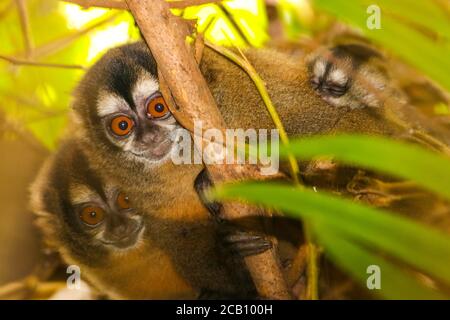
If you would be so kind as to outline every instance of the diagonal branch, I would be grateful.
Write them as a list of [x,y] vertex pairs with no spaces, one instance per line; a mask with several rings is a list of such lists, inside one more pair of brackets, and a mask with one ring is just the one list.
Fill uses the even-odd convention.
[[26,55],[27,57],[31,56],[31,54],[33,47],[33,43],[32,39],[30,23],[27,9],[26,5],[25,0],[16,0],[16,3],[18,10],[20,22],[23,38]]
[[[113,9],[117,9],[128,10],[128,5],[127,7],[126,1],[122,0],[63,0],[61,1],[72,3],[86,8],[91,7],[96,7]],[[195,6],[212,3],[218,3],[224,0],[177,0],[168,2],[170,9],[183,9],[191,6]]]
[[55,63],[48,63],[33,61],[18,59],[11,57],[3,55],[0,55],[0,60],[4,60],[12,64],[17,65],[24,65],[38,67],[56,68],[69,69],[75,69],[86,70],[86,68],[80,65],[63,64]]
[[[120,17],[121,12],[115,12],[96,22],[72,33],[67,34],[59,38],[54,39],[47,43],[33,49],[31,58],[35,59],[40,58],[51,55],[60,51],[64,49],[70,45],[81,37],[106,24],[113,22],[119,15]],[[23,56],[23,54],[17,52],[16,56]]]
[[174,0],[176,1],[172,1],[168,2],[169,7],[172,9],[182,9],[193,6],[216,3],[222,2],[224,0]]
[[62,0],[65,2],[76,4],[80,6],[85,8],[94,7],[106,8],[113,9],[117,9],[128,10],[128,8],[126,4],[123,0]]
[[[202,121],[204,129],[215,128],[221,130],[225,130],[225,123],[218,109],[214,99],[190,49],[186,44],[186,24],[182,19],[171,14],[169,4],[162,0],[126,0],[129,7],[138,25],[158,64],[158,69],[168,86],[176,104],[175,117],[180,117],[192,121]],[[251,274],[256,287],[261,297],[276,299],[289,299],[290,295],[284,280],[277,255],[275,245],[274,248],[261,254],[244,258],[246,265]],[[207,170],[214,183],[253,178],[261,178],[259,170],[256,166],[228,165],[208,165]],[[242,204],[226,202],[224,206],[224,216],[228,219],[241,218],[247,216],[250,208]],[[204,141],[200,139],[194,139],[194,141],[201,145]]]

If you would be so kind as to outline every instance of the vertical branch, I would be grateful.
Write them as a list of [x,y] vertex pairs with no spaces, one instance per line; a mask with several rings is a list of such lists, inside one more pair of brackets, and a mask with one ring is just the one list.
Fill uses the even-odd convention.
[[[193,121],[202,121],[204,129],[216,128],[221,130],[225,130],[225,123],[218,109],[214,99],[189,47],[186,42],[188,31],[186,24],[182,19],[171,14],[169,4],[162,0],[149,0],[145,1],[133,0],[125,0],[137,23],[158,64],[159,71],[170,90],[176,105],[174,112],[175,117],[189,120],[190,124],[182,123],[191,128]],[[290,295],[283,277],[274,244],[274,248],[261,254],[245,258],[245,262],[261,297],[276,299],[289,299]],[[210,165],[206,168],[214,183],[247,178],[254,178],[260,176],[258,168],[254,166],[230,165]],[[224,216],[229,220],[246,216],[251,209],[244,205],[236,203],[224,203]],[[198,139],[193,140],[201,144],[207,143]]]
[[27,57],[30,57],[33,47],[33,43],[31,34],[31,30],[29,18],[26,5],[25,0],[16,0],[16,3],[18,10],[20,21],[22,33],[24,44],[25,52]]

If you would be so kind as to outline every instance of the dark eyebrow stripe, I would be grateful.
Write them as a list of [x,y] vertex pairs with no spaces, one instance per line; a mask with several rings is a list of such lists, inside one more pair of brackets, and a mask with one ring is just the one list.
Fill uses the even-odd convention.
[[133,62],[143,68],[148,72],[157,78],[157,68],[156,63],[148,48],[147,48],[141,44],[138,45],[134,45],[128,46],[121,48],[124,55],[129,58],[133,60]]
[[73,180],[90,187],[106,202],[107,198],[103,188],[103,184],[102,180],[98,174],[91,167],[88,159],[86,154],[77,146],[70,151],[74,153],[71,158],[71,170],[77,174],[77,178]]
[[107,204],[107,199],[101,178],[95,171],[91,169],[87,156],[80,147],[72,141],[67,141],[55,155],[53,165],[49,175],[43,202],[46,210],[55,214],[59,214],[64,221],[76,232],[80,232],[78,221],[76,217],[77,215],[76,209],[70,198],[70,186],[74,184],[79,184],[84,185],[96,192]]
[[105,84],[109,91],[123,98],[135,113],[137,108],[134,102],[132,94],[133,85],[137,82],[139,73],[141,74],[142,69],[148,72],[156,78],[157,78],[157,68],[155,60],[148,49],[141,43],[134,44],[118,48],[117,49],[112,57],[109,61],[104,60],[102,69],[106,71],[103,77],[100,81],[106,81]]
[[156,64],[153,59],[153,57],[143,52],[139,52],[136,56],[136,62],[143,68],[148,72],[157,78],[157,69]]
[[122,59],[116,59],[108,66],[110,69],[109,81],[110,81],[108,85],[111,91],[115,93],[124,98],[127,103],[132,110],[136,112],[136,107],[133,98],[132,99],[131,86],[137,81],[137,73],[134,71],[132,66],[127,63]]

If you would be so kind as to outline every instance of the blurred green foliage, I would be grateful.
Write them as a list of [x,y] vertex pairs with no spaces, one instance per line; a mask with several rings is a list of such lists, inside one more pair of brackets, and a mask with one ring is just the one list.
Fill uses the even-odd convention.
[[[450,87],[448,72],[450,68],[449,19],[448,6],[439,6],[440,1],[415,1],[405,0],[395,1],[341,0],[331,1],[313,0],[278,0],[276,6],[277,12],[287,38],[294,39],[304,36],[311,36],[330,22],[332,16],[324,18],[322,10],[356,27],[367,36],[424,72],[446,88]],[[26,0],[33,50],[30,57],[26,55],[20,17],[14,1],[3,1],[0,5],[0,35],[2,39],[0,55],[42,62],[90,66],[107,48],[138,39],[139,33],[131,16],[127,12],[99,9],[85,9],[56,0]],[[66,124],[66,117],[73,87],[83,74],[82,70],[13,65],[0,59],[0,108],[6,112],[9,118],[32,132],[46,147],[53,149]],[[268,19],[264,0],[228,0],[221,3],[188,8],[173,11],[187,19],[198,19],[198,30],[204,33],[209,41],[224,45],[260,47],[268,41]],[[381,6],[381,30],[369,30],[366,26],[367,8],[371,3]]]
[[[106,41],[99,41],[98,35],[102,36],[102,32],[108,29],[124,23],[130,26],[128,34],[121,39],[123,43],[138,36],[131,16],[127,13],[112,13],[107,10],[93,9],[98,12],[90,19],[81,19],[88,13],[76,6],[53,0],[26,0],[28,18],[31,32],[32,50],[29,54],[25,51],[24,38],[18,13],[15,3],[9,8],[6,0],[0,10],[5,9],[0,19],[1,55],[22,60],[30,60],[38,62],[88,66],[108,48],[118,44],[110,34],[104,34]],[[16,65],[7,62],[0,59],[0,107],[7,115],[9,120],[31,131],[40,142],[50,149],[55,148],[57,141],[65,127],[70,103],[71,93],[78,80],[83,74],[84,70]],[[82,21],[77,25],[72,25],[77,18]]]
[[[56,0],[26,0],[26,9],[31,32],[32,47],[31,56],[25,52],[24,37],[17,8],[14,1],[3,1],[0,5],[0,36],[2,40],[0,55],[23,60],[31,60],[36,62],[78,65],[88,67],[109,48],[139,39],[140,35],[131,15],[127,12],[101,9],[84,9],[75,5]],[[37,140],[50,149],[54,149],[66,125],[71,95],[75,85],[83,74],[83,70],[16,65],[0,59],[0,109],[6,113],[9,120],[33,133]],[[219,4],[206,5],[174,11],[188,19],[198,19],[199,31],[205,31],[206,39],[221,44],[243,46],[262,46],[268,39],[267,28],[268,22],[263,0],[232,0]]]
[[280,156],[286,158],[290,152],[300,159],[309,159],[320,156],[332,156],[335,161],[352,165],[355,164],[369,169],[380,170],[395,176],[416,182],[432,191],[437,193],[450,200],[450,170],[443,170],[450,167],[450,160],[447,156],[441,155],[413,145],[408,145],[384,138],[376,137],[369,137],[357,135],[340,135],[338,136],[318,136],[302,140],[296,140],[291,142],[288,147],[282,147],[280,150]]
[[[316,7],[331,13],[343,21],[357,28],[366,36],[403,59],[435,80],[448,90],[450,89],[450,58],[450,14],[447,1],[432,1],[424,0],[420,1],[408,0],[355,0],[351,1],[345,0],[313,0]],[[377,5],[381,10],[381,29],[368,29],[367,24],[367,19],[370,15],[366,9],[371,5]]]
[[[380,209],[376,209],[326,193],[286,185],[270,183],[243,183],[218,186],[213,194],[216,200],[235,199],[266,206],[294,216],[307,220],[319,242],[335,261],[361,281],[361,287],[365,287],[368,276],[366,270],[369,265],[378,265],[382,271],[382,289],[374,291],[386,298],[397,299],[437,299],[450,298],[449,293],[429,286],[413,271],[419,271],[446,286],[450,286],[450,236],[393,213]],[[450,199],[449,177],[450,159],[418,147],[378,137],[345,135],[333,137],[325,136],[300,139],[291,141],[290,146],[281,148],[280,156],[286,160],[289,153],[306,160],[314,159],[319,156],[331,157],[339,162],[388,173],[392,175],[408,179],[426,188],[433,190]]]
[[[65,124],[65,111],[68,105],[68,94],[72,89],[81,72],[75,70],[71,70],[15,66],[0,60],[0,107],[11,117],[33,132],[40,141],[49,147],[53,147],[56,138]],[[42,1],[29,1],[30,21],[33,41],[35,46],[43,45],[55,38],[65,35],[68,31],[64,17],[56,9],[57,3],[42,3]],[[0,36],[2,40],[1,53],[8,56],[25,58],[22,33],[17,10],[9,10],[0,21]],[[78,42],[68,48],[53,55],[43,55],[36,58],[42,61],[70,61],[70,63],[85,63],[87,50],[89,43],[87,38],[80,38]]]
[[207,40],[222,45],[230,46],[231,45],[242,47],[248,46],[261,47],[269,38],[267,32],[268,20],[265,8],[265,4],[263,0],[249,0],[245,1],[237,0],[231,0],[220,3],[187,8],[182,12],[182,16],[187,19],[193,19],[197,20],[199,32],[203,32]]

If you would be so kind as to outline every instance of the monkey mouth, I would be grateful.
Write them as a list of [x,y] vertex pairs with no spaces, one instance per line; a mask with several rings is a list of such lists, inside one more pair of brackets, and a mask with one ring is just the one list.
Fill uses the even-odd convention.
[[153,146],[141,151],[131,151],[131,153],[135,156],[151,160],[160,160],[165,157],[165,156],[171,152],[173,145],[173,141],[169,139],[166,139],[156,146],[154,148]]
[[106,245],[109,246],[113,247],[117,249],[127,249],[133,247],[137,244],[143,233],[144,229],[144,224],[142,220],[130,234],[119,239],[120,240],[110,241],[102,240],[101,242]]
[[152,150],[152,152],[154,155],[162,157],[168,153],[169,153],[172,148],[173,141],[169,140],[171,139],[167,139],[162,142],[156,147]]

